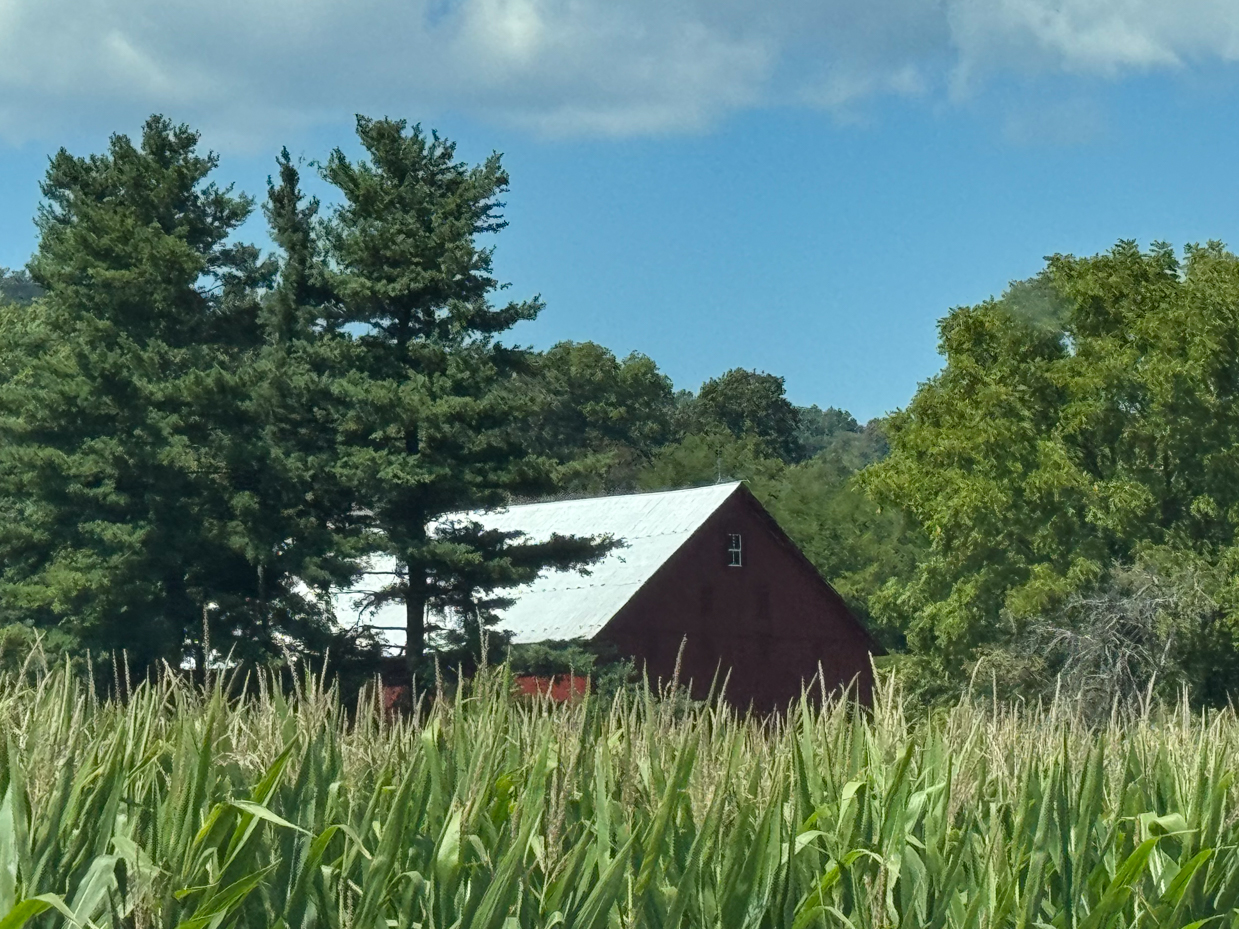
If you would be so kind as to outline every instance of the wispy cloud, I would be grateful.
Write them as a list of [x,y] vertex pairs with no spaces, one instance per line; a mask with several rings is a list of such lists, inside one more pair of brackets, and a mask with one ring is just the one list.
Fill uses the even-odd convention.
[[739,109],[767,106],[808,106],[846,113],[876,96],[893,95],[960,99],[1002,72],[1094,75],[1113,79],[1132,71],[1187,68],[1198,62],[1239,60],[1239,5],[1232,0],[811,0],[211,0],[0,0],[0,136],[13,140],[56,133],[68,126],[111,126],[141,110],[163,110],[213,128],[214,138],[255,139],[357,110],[416,114],[451,109],[549,134],[632,135],[700,129]]

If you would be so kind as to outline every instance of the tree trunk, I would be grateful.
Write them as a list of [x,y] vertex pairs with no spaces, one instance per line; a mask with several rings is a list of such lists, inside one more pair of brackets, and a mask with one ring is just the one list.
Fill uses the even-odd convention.
[[420,670],[425,647],[425,614],[427,599],[425,577],[418,569],[409,568],[407,581],[406,604],[406,663],[410,686],[416,673]]

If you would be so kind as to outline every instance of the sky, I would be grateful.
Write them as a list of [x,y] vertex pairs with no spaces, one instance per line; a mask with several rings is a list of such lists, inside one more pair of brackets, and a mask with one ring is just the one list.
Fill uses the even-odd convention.
[[[738,366],[780,374],[794,403],[844,407],[863,420],[901,407],[938,368],[936,323],[951,307],[981,301],[1037,271],[1052,252],[1096,253],[1123,239],[1185,243],[1219,238],[1239,248],[1239,3],[1227,0],[651,0],[0,0],[0,265],[21,266],[37,244],[33,218],[48,155],[62,145],[78,155],[101,151],[110,132],[135,133],[151,111],[192,124],[221,158],[218,178],[261,195],[281,145],[311,161],[339,146],[354,154],[353,114],[409,118],[458,142],[460,156],[473,162],[499,150],[512,177],[505,231],[496,238],[496,269],[515,298],[541,294],[547,310],[510,337],[540,348],[563,339],[596,340],[618,353],[645,352],[683,388]],[[243,233],[264,242],[257,219]]]

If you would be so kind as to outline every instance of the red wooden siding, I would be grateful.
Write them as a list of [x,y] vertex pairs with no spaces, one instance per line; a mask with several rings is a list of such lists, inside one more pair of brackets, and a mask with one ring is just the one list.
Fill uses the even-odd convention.
[[[733,705],[766,710],[784,707],[821,668],[828,689],[854,685],[861,700],[868,702],[872,688],[871,652],[878,650],[871,637],[846,607],[840,596],[822,579],[745,487],[739,488],[617,614],[597,637],[644,664],[652,680],[670,680],[679,648],[685,641],[679,680],[691,683],[693,696],[703,698],[716,674],[731,672],[726,694]],[[743,566],[728,567],[728,534],[742,535]]]

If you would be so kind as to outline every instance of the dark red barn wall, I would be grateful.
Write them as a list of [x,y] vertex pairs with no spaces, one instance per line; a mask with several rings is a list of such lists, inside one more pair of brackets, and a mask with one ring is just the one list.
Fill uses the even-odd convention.
[[[828,689],[855,683],[860,699],[869,702],[872,686],[871,653],[877,646],[837,593],[820,576],[747,489],[741,486],[641,589],[597,636],[623,654],[630,655],[647,668],[651,680],[670,680],[681,643],[685,641],[680,671],[681,683],[691,680],[694,697],[705,697],[717,669],[731,674],[726,690],[731,703],[741,708],[778,709],[800,694],[802,683],[813,679],[821,666]],[[743,566],[728,567],[727,537],[734,532],[743,536]]]

